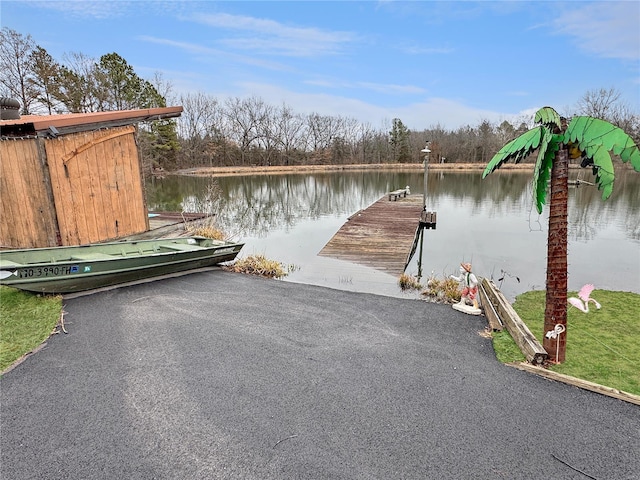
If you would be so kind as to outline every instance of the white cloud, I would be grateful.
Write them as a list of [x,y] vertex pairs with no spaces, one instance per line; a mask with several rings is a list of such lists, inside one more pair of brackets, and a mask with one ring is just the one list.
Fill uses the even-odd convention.
[[574,37],[576,43],[581,49],[599,56],[627,60],[640,60],[640,3],[633,1],[622,1],[620,2],[601,2],[585,4],[570,2],[570,9],[560,14],[553,24],[558,33]]
[[218,57],[222,57],[233,60],[235,62],[277,71],[288,71],[292,69],[288,66],[278,62],[268,61],[256,56],[245,56],[232,53],[225,50],[208,47],[196,43],[184,42],[180,42],[168,39],[149,36],[141,36],[137,38],[145,42],[173,47],[186,53],[194,54],[199,59],[200,63],[213,63],[214,58]]
[[421,87],[410,85],[388,84],[381,84],[370,82],[361,82],[357,84],[357,88],[365,89],[379,93],[392,94],[425,94],[425,89]]
[[294,27],[272,20],[245,16],[220,13],[221,14],[199,14],[191,16],[190,20],[209,26],[234,31],[242,32],[246,36],[240,37],[230,37],[222,39],[221,43],[230,47],[246,50],[263,52],[278,55],[301,57],[310,57],[324,55],[331,55],[340,53],[345,45],[355,40],[355,36],[351,32],[323,30],[311,27]]
[[83,1],[79,0],[61,1],[23,1],[23,3],[27,3],[32,7],[34,11],[43,10],[55,11],[69,17],[86,18],[91,18],[103,20],[114,19],[125,16],[138,15],[141,10],[145,15],[156,14],[166,14],[170,13],[177,14],[187,7],[190,2],[182,2],[167,0],[158,0],[150,2],[118,0],[107,1],[103,0]]
[[[464,125],[476,126],[485,119],[492,122],[513,121],[530,112],[507,113],[473,108],[453,100],[441,98],[430,98],[420,102],[394,107],[383,107],[352,98],[327,94],[305,94],[284,89],[274,85],[254,83],[245,83],[241,85],[243,92],[234,96],[257,96],[269,104],[275,105],[286,104],[299,114],[317,114],[353,118],[376,129],[389,129],[393,118],[400,118],[407,127],[414,130],[422,130],[438,125],[446,129],[454,130]],[[226,96],[221,92],[211,93],[216,96]]]

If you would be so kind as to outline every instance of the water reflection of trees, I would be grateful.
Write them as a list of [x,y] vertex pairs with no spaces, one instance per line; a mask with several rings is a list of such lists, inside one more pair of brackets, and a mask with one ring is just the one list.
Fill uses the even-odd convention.
[[[629,170],[623,170],[617,173],[612,196],[604,202],[601,197],[601,193],[594,186],[582,185],[571,190],[572,195],[570,199],[568,216],[569,238],[575,240],[586,241],[595,237],[599,231],[613,225],[617,225],[629,238],[637,241],[640,240],[640,180],[638,174]],[[584,180],[591,181],[593,180],[580,177]]]
[[[423,172],[380,172],[351,172],[312,174],[245,176],[217,178],[172,176],[162,179],[154,179],[147,184],[147,199],[150,210],[188,211],[194,205],[201,205],[212,181],[216,181],[221,191],[220,205],[217,215],[217,223],[221,228],[238,235],[263,236],[273,229],[289,228],[306,219],[318,219],[324,216],[348,216],[376,201],[387,192],[406,185],[410,186],[413,193],[423,194]],[[533,203],[530,173],[499,172],[483,180],[479,173],[429,172],[427,203],[430,209],[438,210],[438,204],[449,202],[463,215],[484,215],[490,218],[518,215],[528,212],[537,217]],[[640,240],[640,176],[633,172],[621,171],[617,176],[613,195],[606,201],[602,201],[600,192],[594,187],[586,185],[571,189],[569,204],[569,236],[571,240],[586,241],[595,237],[599,231],[613,225],[617,227],[633,240]]]

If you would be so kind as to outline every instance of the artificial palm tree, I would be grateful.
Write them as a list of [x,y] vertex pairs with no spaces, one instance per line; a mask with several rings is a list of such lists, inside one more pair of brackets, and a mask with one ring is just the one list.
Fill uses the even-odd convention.
[[610,152],[614,153],[624,162],[630,162],[634,169],[640,173],[640,151],[628,134],[609,122],[588,116],[573,117],[569,124],[552,107],[545,107],[537,111],[534,120],[539,125],[503,146],[488,163],[483,173],[483,179],[510,159],[517,163],[538,149],[538,154],[534,169],[533,185],[537,210],[540,214],[546,199],[547,188],[550,183],[549,221],[547,247],[546,297],[543,346],[548,353],[550,361],[558,363],[565,361],[566,333],[550,339],[545,334],[554,330],[556,325],[563,325],[566,330],[567,310],[567,226],[568,196],[568,172],[569,158],[580,159],[582,168],[591,167],[596,181],[597,188],[602,191],[602,197],[604,201],[612,194],[615,174]]

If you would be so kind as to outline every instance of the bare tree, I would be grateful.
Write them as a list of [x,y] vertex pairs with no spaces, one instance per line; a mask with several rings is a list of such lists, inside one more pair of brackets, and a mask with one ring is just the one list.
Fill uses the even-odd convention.
[[75,52],[65,54],[64,59],[65,64],[61,68],[59,73],[57,90],[55,96],[57,100],[64,104],[68,111],[74,113],[83,113],[99,111],[104,103],[105,92],[100,92],[96,91],[96,85],[103,83],[96,80],[97,74],[95,60],[81,53]]
[[621,94],[616,88],[602,89],[587,91],[577,103],[577,114],[597,117],[608,121],[622,129],[630,135],[637,144],[640,137],[640,118],[637,111],[634,113],[630,106],[622,100]]
[[8,93],[12,96],[20,100],[22,105],[22,114],[29,115],[33,103],[37,100],[38,94],[37,88],[33,81],[33,76],[31,58],[31,54],[36,46],[30,34],[25,36],[7,27],[3,27],[0,32],[0,82]]
[[235,137],[241,152],[241,163],[244,165],[250,162],[250,150],[263,133],[260,132],[260,127],[266,113],[266,105],[261,99],[254,97],[243,99],[237,97],[228,99],[225,103],[225,114],[232,128],[231,132]]
[[289,106],[283,104],[277,111],[276,129],[275,133],[282,149],[283,158],[282,163],[286,165],[291,165],[293,158],[294,151],[304,151],[304,144],[302,138],[304,130],[304,121],[301,115],[295,114]]
[[173,84],[169,81],[165,80],[162,73],[157,71],[154,74],[153,78],[149,81],[159,95],[165,99],[167,105],[175,105],[177,101],[173,94]]
[[578,102],[577,106],[579,114],[591,116],[603,119],[610,120],[615,109],[620,99],[621,93],[614,88],[606,89],[600,88],[602,89],[587,91]]

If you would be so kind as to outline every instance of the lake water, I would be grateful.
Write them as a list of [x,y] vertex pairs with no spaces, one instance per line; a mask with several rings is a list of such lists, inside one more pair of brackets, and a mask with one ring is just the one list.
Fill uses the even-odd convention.
[[[217,214],[217,226],[245,245],[239,257],[260,254],[296,268],[283,280],[347,290],[403,297],[417,294],[401,292],[396,277],[368,267],[317,255],[352,214],[372,204],[388,192],[409,185],[413,194],[424,194],[424,174],[420,169],[412,172],[374,171],[220,177],[213,178],[174,176],[147,181],[147,201],[150,210],[189,211],[207,211],[208,193],[214,183],[220,189],[221,201]],[[510,300],[524,291],[544,288],[545,282],[548,208],[539,216],[532,201],[531,173],[495,172],[483,180],[479,172],[467,173],[429,171],[426,196],[427,210],[437,212],[437,230],[425,230],[422,264],[423,282],[430,274],[440,278],[457,273],[460,262],[472,262],[475,275],[493,279]],[[569,290],[577,290],[586,283],[593,283],[596,288],[640,292],[640,174],[625,170],[617,173],[613,196],[602,202],[600,192],[590,186],[570,187],[569,208]],[[571,179],[593,180],[585,170],[571,171]],[[407,269],[408,274],[418,275],[418,252]]]

